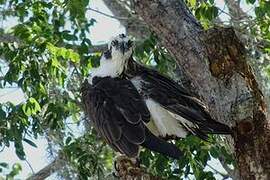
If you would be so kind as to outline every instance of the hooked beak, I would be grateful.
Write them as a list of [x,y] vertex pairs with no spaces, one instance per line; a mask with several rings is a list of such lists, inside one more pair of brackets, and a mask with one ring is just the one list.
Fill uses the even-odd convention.
[[119,46],[119,48],[123,55],[124,55],[125,51],[126,52],[132,47],[133,43],[130,39],[128,42],[121,42]]
[[126,50],[126,46],[124,45],[127,43],[124,42],[120,43],[120,44],[119,48],[123,55],[124,55],[124,54]]

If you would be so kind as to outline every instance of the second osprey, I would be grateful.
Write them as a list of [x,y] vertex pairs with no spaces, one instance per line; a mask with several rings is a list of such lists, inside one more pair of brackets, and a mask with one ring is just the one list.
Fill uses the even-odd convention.
[[152,150],[174,158],[179,158],[182,153],[176,146],[162,139],[168,137],[179,138],[185,138],[190,132],[205,140],[208,138],[207,134],[231,134],[231,129],[226,125],[220,123],[212,119],[203,103],[178,84],[169,78],[152,69],[144,67],[135,61],[132,56],[133,52],[133,42],[122,34],[113,39],[108,45],[108,50],[104,52],[100,62],[100,66],[91,70],[88,81],[83,86],[83,100],[86,110],[96,129],[112,148],[131,157],[138,155],[138,149],[140,145]]

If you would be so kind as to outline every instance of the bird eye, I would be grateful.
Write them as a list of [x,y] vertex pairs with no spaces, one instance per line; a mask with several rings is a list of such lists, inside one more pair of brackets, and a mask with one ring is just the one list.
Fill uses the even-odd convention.
[[111,57],[111,52],[112,51],[108,50],[103,53],[105,58],[108,59],[112,58]]
[[121,38],[125,38],[127,36],[124,34],[119,34],[120,39]]
[[114,40],[111,42],[111,46],[117,46],[118,45],[118,41],[117,40]]

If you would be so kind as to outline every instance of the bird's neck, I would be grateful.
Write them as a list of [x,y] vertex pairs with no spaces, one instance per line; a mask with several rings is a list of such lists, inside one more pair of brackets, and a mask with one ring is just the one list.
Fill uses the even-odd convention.
[[120,76],[123,72],[125,68],[125,66],[124,61],[116,60],[111,60],[109,61],[102,61],[99,67],[97,68],[92,68],[89,75],[88,80],[89,83],[92,84],[92,81],[94,77],[112,77],[112,78]]
[[132,56],[131,56],[123,72],[123,75],[130,79],[131,78],[135,77],[136,76],[140,73],[146,69],[140,64],[134,60]]

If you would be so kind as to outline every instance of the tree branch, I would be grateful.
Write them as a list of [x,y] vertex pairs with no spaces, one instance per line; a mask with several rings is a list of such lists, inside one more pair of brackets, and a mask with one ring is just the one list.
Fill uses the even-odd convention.
[[[107,44],[101,44],[99,45],[94,45],[89,48],[89,53],[92,53],[103,52],[107,50],[108,46]],[[76,51],[80,48],[80,45],[65,45],[65,47],[70,48]]]
[[20,42],[19,38],[16,37],[10,34],[2,34],[1,32],[0,37],[0,42],[7,43],[11,43],[15,42],[19,44]]
[[235,23],[236,23],[240,24],[239,23],[240,20],[247,19],[248,17],[248,16],[241,8],[239,2],[240,4],[240,1],[232,0],[225,0],[225,2],[228,8],[229,12],[232,22],[236,25]]
[[89,7],[89,8],[86,9],[100,14],[107,17],[116,19],[121,20],[128,20],[128,17],[125,17],[113,16],[100,11]]
[[150,33],[149,29],[148,29],[146,24],[137,16],[123,6],[122,3],[117,0],[103,0],[104,3],[116,17],[127,17],[127,19],[119,19],[119,22],[125,27],[128,34],[134,36],[137,40],[141,40],[146,38],[149,37]]
[[61,169],[65,166],[62,162],[61,163],[59,158],[56,158],[56,159],[52,161],[52,162],[36,173],[27,178],[27,180],[38,180],[45,179]]
[[[247,12],[244,12],[240,5],[240,1],[234,0],[225,0],[225,3],[228,8],[231,19],[231,23],[235,29],[239,38],[241,39],[241,41],[245,43],[250,52],[254,52],[255,51],[257,53],[252,54],[250,53],[251,58],[248,59],[249,61],[253,66],[254,71],[259,82],[262,90],[265,96],[266,101],[269,105],[270,101],[269,80],[269,78],[262,73],[262,69],[268,65],[269,65],[269,60],[268,56],[263,56],[264,52],[262,51],[262,47],[265,47],[267,42],[263,39],[260,39],[253,34],[252,31],[253,27],[256,26],[256,20],[251,18],[248,14]],[[259,59],[254,54],[258,54],[262,57],[260,61],[253,59]],[[270,106],[268,106],[268,112],[270,112]],[[245,22],[246,24],[241,23],[241,22]]]
[[222,166],[226,171],[227,172],[229,177],[230,177],[234,180],[236,180],[240,179],[238,170],[235,168],[236,169],[231,169],[227,164],[222,156],[219,158],[219,160]]
[[[21,42],[22,43],[20,39],[15,36],[14,36],[10,34],[0,34],[0,42],[7,43],[14,43],[14,42],[18,44],[20,46]],[[91,46],[89,52],[91,53],[102,52],[106,50],[107,50],[107,44],[101,44],[99,45],[95,45]],[[80,48],[80,45],[74,45],[66,43],[63,43],[59,46],[64,47],[70,48],[76,51],[77,50]]]

